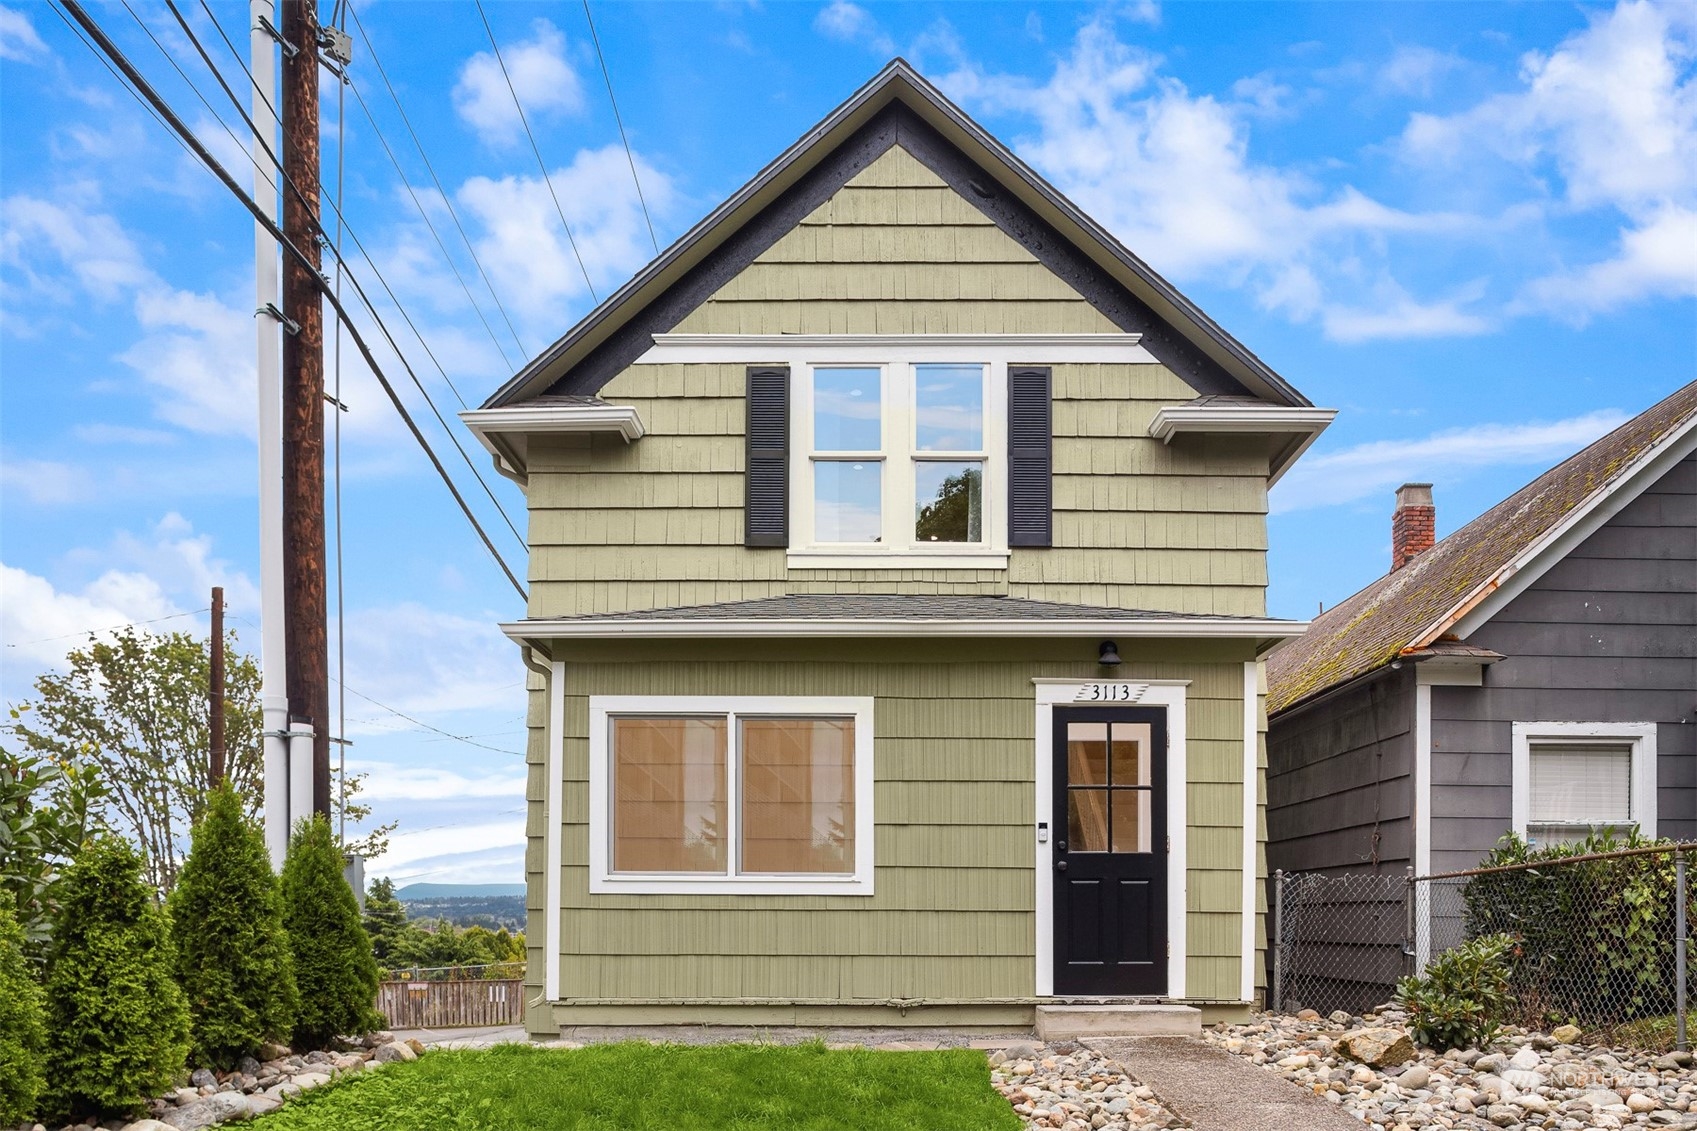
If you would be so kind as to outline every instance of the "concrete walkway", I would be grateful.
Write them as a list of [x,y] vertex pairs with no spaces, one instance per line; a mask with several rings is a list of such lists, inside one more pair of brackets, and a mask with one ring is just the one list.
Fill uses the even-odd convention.
[[1083,1042],[1114,1060],[1128,1074],[1154,1091],[1160,1103],[1202,1131],[1362,1131],[1362,1122],[1313,1094],[1248,1061],[1189,1038],[1100,1038]]

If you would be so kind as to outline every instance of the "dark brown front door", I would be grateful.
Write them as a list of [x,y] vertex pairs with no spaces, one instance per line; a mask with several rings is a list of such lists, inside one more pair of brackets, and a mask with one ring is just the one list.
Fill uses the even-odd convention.
[[1057,707],[1054,711],[1054,802],[1053,827],[1055,994],[1062,995],[1146,996],[1164,994],[1167,987],[1166,863],[1167,851],[1165,757],[1167,737],[1165,709],[1126,707]]

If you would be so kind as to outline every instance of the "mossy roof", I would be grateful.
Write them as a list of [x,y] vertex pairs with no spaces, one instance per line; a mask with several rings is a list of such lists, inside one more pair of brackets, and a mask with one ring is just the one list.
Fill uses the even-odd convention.
[[1561,523],[1572,512],[1615,483],[1655,445],[1697,415],[1697,382],[1691,383],[1540,476],[1397,571],[1386,575],[1314,619],[1305,634],[1276,649],[1268,658],[1269,713],[1282,711],[1389,663],[1410,648],[1440,635],[1465,613],[1479,587]]

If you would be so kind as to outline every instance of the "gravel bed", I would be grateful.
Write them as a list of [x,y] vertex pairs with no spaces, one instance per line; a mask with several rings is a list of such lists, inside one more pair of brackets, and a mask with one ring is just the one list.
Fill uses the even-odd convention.
[[[1324,1019],[1308,1009],[1297,1015],[1259,1014],[1252,1024],[1214,1026],[1203,1034],[1205,1041],[1275,1072],[1374,1126],[1394,1131],[1428,1128],[1581,1131],[1632,1128],[1697,1128],[1697,1076],[1690,1053],[1655,1054],[1584,1043],[1575,1028],[1557,1029],[1554,1035],[1509,1028],[1490,1048],[1438,1052],[1397,1040],[1406,1035],[1406,1014],[1388,1007],[1361,1017],[1338,1012]],[[1342,1045],[1379,1062],[1376,1067],[1344,1053]]]
[[1184,1127],[1188,1124],[1161,1105],[1150,1088],[1138,1084],[1109,1059],[1090,1049],[1074,1044],[1019,1043],[988,1053],[993,1085],[1004,1095],[1025,1125],[1067,1131],[1113,1131]]

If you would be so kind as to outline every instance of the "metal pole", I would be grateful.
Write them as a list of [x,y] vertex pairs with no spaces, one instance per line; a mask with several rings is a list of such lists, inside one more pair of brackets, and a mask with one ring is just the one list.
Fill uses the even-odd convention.
[[1687,1051],[1687,1005],[1686,992],[1688,931],[1686,899],[1686,856],[1682,853],[1675,856],[1676,894],[1676,984],[1677,1050]]
[[226,756],[224,703],[225,697],[225,666],[223,612],[223,588],[214,586],[211,591],[209,698],[209,786],[217,788],[224,781]]
[[1415,869],[1411,865],[1405,869],[1405,934],[1406,944],[1404,948],[1405,974],[1419,972],[1408,967],[1419,965],[1417,960],[1420,949],[1417,931]]
[[1274,904],[1273,911],[1274,929],[1273,964],[1271,979],[1271,1009],[1275,1012],[1281,1011],[1283,1002],[1282,985],[1285,932],[1283,905],[1285,872],[1282,868],[1274,871]]
[[[290,831],[288,763],[288,711],[283,572],[281,373],[280,368],[281,300],[278,246],[264,223],[255,219],[256,300],[256,368],[258,399],[258,437],[260,546],[262,727],[264,759],[264,821],[266,846],[274,868],[282,869]],[[276,151],[277,129],[275,82],[277,46],[268,29],[275,26],[274,0],[250,0],[250,52],[253,83],[251,116],[257,132],[254,141],[254,202],[273,224],[277,216],[278,187],[266,148]]]
[[[283,314],[295,324],[283,343],[284,574],[289,706],[295,722],[311,726],[311,812],[331,816],[326,575],[323,315],[320,248],[317,236],[320,206],[319,31],[315,0],[283,0],[281,30],[284,43],[282,74],[283,166],[293,189],[283,195],[283,232],[310,262],[310,267],[291,257],[283,266]],[[291,811],[296,822],[308,813]]]

